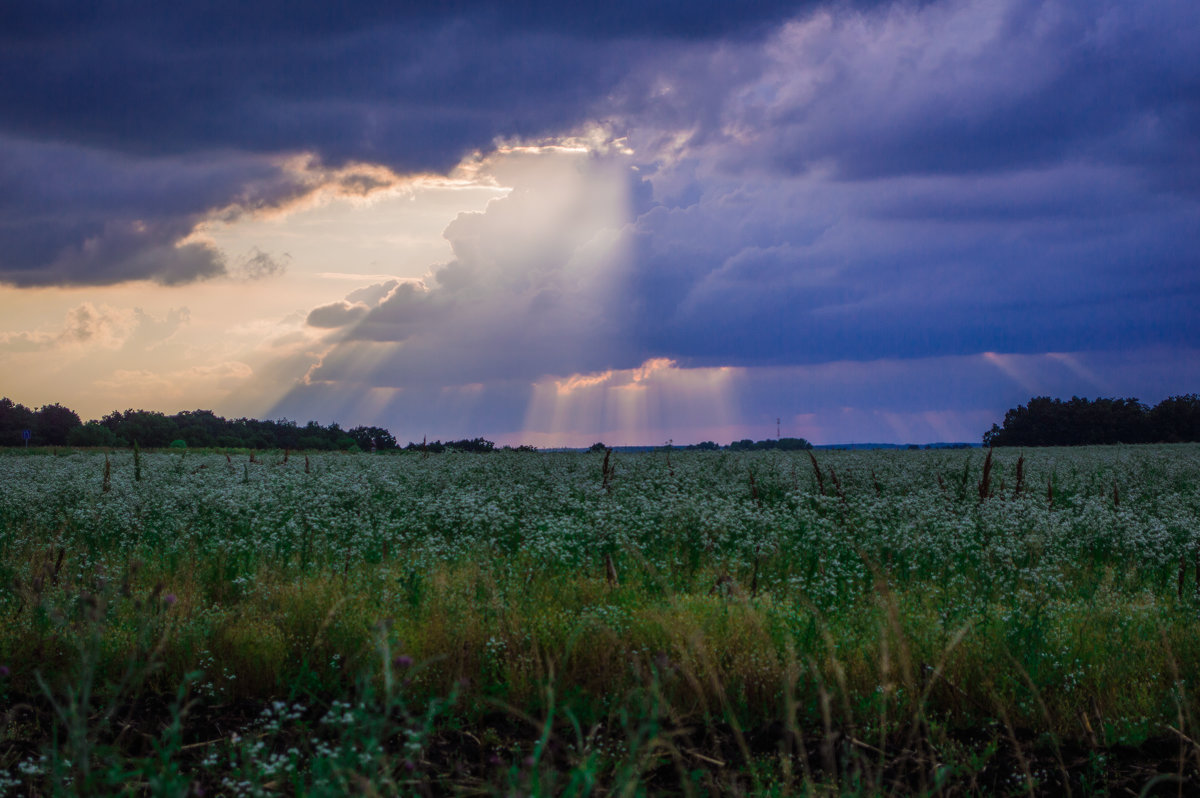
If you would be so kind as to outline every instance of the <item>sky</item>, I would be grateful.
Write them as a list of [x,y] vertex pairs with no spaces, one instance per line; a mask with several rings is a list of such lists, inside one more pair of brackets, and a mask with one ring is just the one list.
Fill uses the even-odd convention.
[[386,426],[401,442],[472,437],[544,447],[803,437],[815,443],[975,441],[1010,408],[1038,395],[1136,397],[1147,403],[1200,390],[1200,8],[1193,0],[1059,0],[528,2],[67,2],[20,0],[0,6],[0,393],[32,407],[59,401],[86,419],[129,408]]

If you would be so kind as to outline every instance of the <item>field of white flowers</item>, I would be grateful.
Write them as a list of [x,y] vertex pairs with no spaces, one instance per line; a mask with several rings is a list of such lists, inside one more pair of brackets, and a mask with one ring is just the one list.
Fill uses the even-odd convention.
[[[455,698],[467,715],[496,700],[530,715],[548,712],[558,691],[576,723],[609,721],[649,682],[675,725],[759,727],[778,722],[800,734],[871,736],[874,752],[907,729],[986,730],[1018,751],[1026,737],[1103,749],[1173,734],[1190,740],[1200,666],[1200,445],[1063,449],[971,451],[767,452],[540,453],[343,455],[194,453],[67,452],[0,456],[0,686],[0,699],[60,702],[84,667],[97,697],[136,689],[172,695],[183,683],[208,702],[303,700],[293,722],[368,688],[390,687],[393,667],[413,668],[403,685],[414,700]],[[0,737],[0,775],[29,756],[5,751]],[[844,757],[824,767],[826,780],[846,768]],[[1055,746],[1065,781],[1075,773]],[[876,782],[891,778],[883,755]],[[1023,772],[1021,790],[1038,779]]]
[[376,457],[335,455],[231,457],[221,454],[146,454],[136,482],[130,453],[0,458],[0,544],[7,552],[59,546],[71,553],[75,570],[118,572],[133,558],[156,561],[221,554],[230,572],[249,583],[261,567],[307,568],[395,562],[420,573],[441,564],[484,559],[491,568],[601,573],[604,555],[678,590],[708,589],[694,580],[715,569],[746,588],[758,562],[758,591],[834,609],[872,590],[881,571],[893,585],[929,584],[985,606],[998,598],[1050,599],[1089,587],[1076,582],[1083,575],[1099,576],[1111,590],[1158,593],[1173,587],[1181,561],[1200,552],[1200,447],[1173,446],[1034,450],[997,453],[985,498],[980,498],[982,451],[822,452],[815,468],[807,453],[662,453],[613,457],[614,477],[603,486],[600,455],[504,453],[484,457],[465,455]]

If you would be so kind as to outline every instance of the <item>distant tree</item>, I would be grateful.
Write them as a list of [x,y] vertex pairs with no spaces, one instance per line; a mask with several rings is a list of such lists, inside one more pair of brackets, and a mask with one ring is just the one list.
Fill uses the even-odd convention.
[[192,447],[211,447],[219,445],[222,436],[232,423],[208,410],[181,411],[169,417],[174,423],[179,437]]
[[398,448],[397,441],[387,429],[373,426],[360,426],[349,430],[348,435],[363,451],[371,451],[373,440],[378,451],[393,450]]
[[121,440],[109,429],[94,419],[72,430],[67,439],[67,445],[75,447],[113,447],[122,445]]
[[[169,416],[157,411],[136,410],[114,411],[84,426],[75,413],[60,404],[47,405],[35,412],[4,397],[0,402],[0,446],[23,446],[22,430],[31,430],[33,445],[130,446],[136,443],[145,448],[163,448],[183,443],[190,447],[219,447],[262,449],[356,450],[360,447],[355,438],[336,423],[324,426],[313,420],[302,426],[286,418],[275,421],[244,418],[226,419],[208,410],[183,411]],[[375,438],[380,449],[395,448],[396,441],[386,429],[375,427],[358,429]],[[466,443],[475,447],[491,444],[481,438]]]
[[605,452],[608,447],[602,442],[596,442],[589,447],[589,452]]
[[983,437],[984,446],[1062,446],[1150,442],[1156,439],[1149,409],[1135,398],[1119,399],[1100,398],[1093,400],[1077,397],[1064,401],[1044,396],[1032,398],[1029,403],[1007,411],[1002,426],[994,425]]
[[1169,397],[1158,404],[1150,412],[1149,423],[1156,440],[1167,442],[1200,442],[1200,395],[1189,394]]
[[143,447],[167,447],[171,441],[180,437],[176,422],[161,412],[129,409],[123,412],[113,412],[103,417],[100,422],[112,431],[129,446],[136,442]]
[[24,405],[15,403],[10,398],[0,398],[0,446],[24,446],[23,430],[33,430],[35,419],[35,413]]
[[270,447],[286,449],[298,449],[303,448],[301,444],[302,437],[300,429],[296,421],[285,418],[274,420],[272,425],[267,427],[266,431],[274,433]]
[[489,453],[495,450],[495,443],[480,437],[474,439],[455,441],[446,443],[446,447],[464,452],[481,453]]
[[793,451],[811,449],[813,445],[803,438],[781,438],[779,439],[765,439],[756,442],[748,439],[732,442],[728,448],[734,451],[769,450],[775,449]]
[[63,446],[67,444],[68,437],[72,431],[82,425],[80,418],[75,412],[59,404],[49,404],[39,409],[36,414],[33,433],[36,441],[39,445]]

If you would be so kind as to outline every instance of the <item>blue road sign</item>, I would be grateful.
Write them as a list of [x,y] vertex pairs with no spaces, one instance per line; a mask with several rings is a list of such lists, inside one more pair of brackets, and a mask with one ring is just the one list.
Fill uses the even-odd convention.
[[26,446],[28,446],[29,441],[32,436],[31,430],[26,429],[22,431],[22,437]]

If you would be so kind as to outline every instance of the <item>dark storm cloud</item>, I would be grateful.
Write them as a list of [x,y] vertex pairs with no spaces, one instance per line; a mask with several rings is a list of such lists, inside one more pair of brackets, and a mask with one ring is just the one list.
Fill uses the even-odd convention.
[[803,173],[818,169],[842,179],[865,180],[897,175],[972,174],[1050,166],[1070,160],[1137,165],[1169,188],[1200,191],[1200,154],[1195,133],[1200,116],[1200,5],[1182,1],[1069,3],[1040,0],[1012,0],[992,3],[893,3],[884,8],[854,12],[835,7],[797,15],[762,46],[732,43],[713,53],[692,49],[639,72],[613,96],[645,126],[652,119],[669,128],[688,128],[693,144],[734,144],[722,153],[727,170]]
[[463,2],[357,3],[350,9],[314,2],[125,3],[17,2],[0,7],[0,207],[7,213],[0,234],[0,281],[13,284],[108,283],[144,278],[175,284],[224,272],[216,253],[202,246],[174,247],[202,215],[237,200],[258,179],[287,179],[265,156],[311,151],[325,165],[367,160],[405,171],[446,170],[473,149],[488,147],[495,138],[558,132],[579,123],[649,55],[720,38],[753,39],[805,4],[801,1],[730,4],[722,1],[647,3]]
[[0,70],[18,78],[0,83],[0,127],[17,136],[54,138],[137,153],[174,153],[221,147],[263,152],[312,148],[329,160],[370,158],[406,169],[445,169],[470,148],[487,145],[494,136],[532,134],[577,123],[593,102],[662,43],[754,34],[805,5],[796,1],[735,4],[713,1],[696,3],[573,3],[543,2],[360,3],[340,12],[323,3],[199,3],[23,4],[6,6],[0,21]]
[[[668,356],[693,365],[802,363],[961,354],[988,350],[1022,352],[1200,344],[1200,325],[1187,309],[1200,301],[1200,83],[1200,6],[1176,2],[1079,4],[1017,1],[896,5],[873,12],[800,14],[757,49],[729,47],[659,71],[622,99],[641,115],[629,138],[636,150],[658,147],[669,156],[647,177],[659,206],[646,208],[635,225],[636,266],[627,291],[639,357]],[[667,133],[683,128],[687,143],[678,146]]]
[[[1187,191],[1188,149],[1159,136],[1161,160],[1132,157],[1118,146],[1127,132],[1188,102],[1189,58],[1168,3],[1133,12],[1121,4],[1097,5],[1095,17],[1081,15],[1071,4],[975,2],[801,15],[757,45],[737,41],[695,50],[634,79],[615,103],[628,109],[639,91],[656,92],[662,103],[643,102],[624,122],[638,170],[619,177],[630,217],[588,216],[593,227],[566,234],[556,225],[521,225],[584,200],[569,191],[571,167],[519,188],[481,214],[464,215],[445,231],[457,258],[434,269],[429,285],[405,285],[364,317],[310,374],[318,382],[399,388],[424,383],[445,385],[633,368],[652,358],[671,358],[684,366],[769,366],[976,355],[981,352],[1114,351],[1161,346],[1200,347],[1200,322],[1189,308],[1200,304],[1200,205]],[[1097,110],[1090,125],[1034,112],[1057,105],[1068,118],[1088,105],[1068,94],[1098,98],[1127,46],[1142,80],[1171,83],[1143,89],[1125,75],[1114,91],[1137,94],[1126,115]],[[628,248],[587,291],[571,285],[569,264],[598,231],[616,225]],[[999,122],[1006,112],[1017,116],[992,138],[947,122],[953,116]],[[812,161],[781,172],[774,167],[807,146]],[[1160,31],[1161,51],[1131,44],[1153,38]],[[1010,137],[1003,158],[994,142]],[[1183,176],[1166,180],[1169,163]],[[914,155],[913,140],[931,141]]]
[[[476,237],[466,219],[447,233],[462,248],[475,237],[513,256],[492,261],[467,251],[439,270],[427,290],[400,289],[360,320],[345,348],[405,342],[380,374],[462,382],[484,375],[629,367],[661,355],[692,364],[806,362],[1195,341],[1200,217],[1200,7],[1191,2],[1011,2],[730,4],[712,3],[530,3],[364,4],[342,15],[323,4],[6,6],[0,15],[0,70],[21,79],[0,81],[0,246],[0,280],[22,285],[149,278],[172,284],[221,273],[229,267],[204,245],[175,246],[212,208],[278,203],[307,188],[268,156],[307,149],[326,164],[365,159],[404,169],[444,169],[499,136],[554,134],[599,117],[630,138],[646,180],[635,185],[630,257],[599,299],[548,278],[573,254],[549,230],[538,244],[505,239],[502,226]],[[338,349],[321,366],[327,375],[358,361]],[[513,321],[517,312],[533,313],[532,326]]]
[[225,273],[225,263],[217,251],[201,243],[179,245],[208,211],[234,203],[268,206],[301,190],[295,179],[262,158],[224,154],[142,158],[62,144],[0,138],[0,282],[18,285],[73,284],[107,284],[147,278],[166,284],[177,284]]
[[1048,173],[979,177],[812,183],[805,179],[723,183],[710,178],[704,196],[686,208],[657,208],[637,220],[637,268],[631,277],[633,339],[645,348],[632,357],[669,356],[691,365],[815,363],[836,360],[958,355],[986,351],[1015,352],[1074,351],[1168,344],[1200,346],[1200,324],[1187,308],[1200,302],[1200,273],[1195,256],[1200,210],[1194,202],[1165,199],[1128,173],[1066,166]]
[[[896,46],[829,71],[829,63],[820,64],[828,79],[818,103],[771,103],[763,106],[776,165],[802,169],[826,157],[834,159],[839,173],[852,179],[902,174],[960,174],[1043,167],[1069,161],[1139,164],[1157,173],[1158,178],[1195,192],[1200,189],[1200,163],[1194,123],[1200,110],[1200,55],[1197,50],[1200,8],[1193,3],[1170,2],[1086,4],[1021,2],[974,8],[979,32],[961,29],[973,16],[951,6],[924,9],[891,33],[917,36],[921,57]],[[852,45],[857,34],[837,24],[829,34]],[[834,95],[856,100],[845,103],[823,102]]]
[[[1036,393],[1139,396],[1150,401],[1193,389],[1200,342],[1200,105],[1200,6],[1171,0],[1134,4],[976,0],[857,9],[840,6],[801,12],[757,40],[675,43],[658,53],[634,53],[638,63],[595,106],[636,151],[630,218],[620,229],[628,248],[602,291],[566,292],[553,276],[566,274],[573,253],[539,231],[534,244],[513,240],[503,212],[529,200],[519,192],[446,231],[458,257],[425,286],[395,292],[334,347],[286,402],[359,401],[366,387],[391,392],[394,423],[458,431],[453,419],[474,415],[506,381],[634,368],[653,358],[670,358],[682,367],[751,366],[731,378],[743,422],[764,425],[793,409],[820,441],[973,439],[1006,409]],[[491,429],[509,429],[516,413],[508,406]],[[454,395],[464,406],[441,406],[432,395]]]

